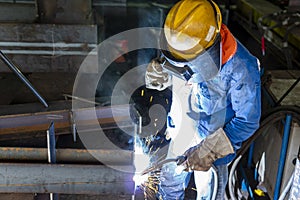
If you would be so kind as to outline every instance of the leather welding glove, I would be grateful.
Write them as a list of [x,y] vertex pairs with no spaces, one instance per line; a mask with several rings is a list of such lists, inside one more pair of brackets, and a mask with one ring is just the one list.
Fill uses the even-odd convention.
[[153,59],[148,65],[147,68],[145,78],[146,87],[150,89],[155,89],[161,91],[165,89],[171,85],[171,77],[163,68],[157,59]]
[[182,163],[183,167],[184,165],[185,171],[197,170],[195,171],[206,171],[210,169],[215,160],[224,157],[229,154],[234,153],[234,150],[232,146],[230,141],[221,127],[217,131],[212,134],[208,136],[197,145],[187,150],[184,154],[185,155],[187,159]]

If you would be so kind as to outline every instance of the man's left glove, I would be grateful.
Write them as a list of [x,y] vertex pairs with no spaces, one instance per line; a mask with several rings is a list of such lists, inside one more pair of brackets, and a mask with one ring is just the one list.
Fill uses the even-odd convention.
[[163,68],[160,63],[158,59],[154,59],[148,64],[145,76],[145,79],[146,87],[150,89],[155,89],[161,91],[165,89],[171,85],[171,77]]
[[197,171],[205,171],[209,170],[212,166],[213,162],[218,159],[224,157],[229,154],[234,153],[234,150],[230,142],[223,129],[221,128],[212,134],[208,136],[197,145],[193,147],[192,147],[185,152],[184,155],[187,159],[182,163],[186,171],[196,170]]

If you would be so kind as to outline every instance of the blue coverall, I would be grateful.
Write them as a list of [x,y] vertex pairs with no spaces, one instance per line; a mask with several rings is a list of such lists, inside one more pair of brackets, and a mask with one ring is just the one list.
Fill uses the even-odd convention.
[[[218,128],[222,127],[235,150],[239,149],[243,141],[247,139],[258,129],[261,112],[261,92],[259,62],[239,41],[237,41],[237,49],[235,53],[221,68],[219,74],[212,79],[206,82],[194,83],[196,104],[198,108],[198,112],[190,115],[196,122],[196,128],[201,139],[208,135],[214,133]],[[177,164],[170,164],[163,167],[161,177],[160,190],[160,194],[163,199],[167,200],[184,199],[184,188],[185,190],[191,173],[185,172],[178,174],[173,173]],[[214,164],[218,170],[218,194],[217,199],[223,199],[224,192],[228,177],[228,173],[227,164],[231,162],[234,158],[235,154],[231,154],[223,158],[216,160]],[[198,195],[197,199],[211,199],[211,194],[212,182],[208,181],[206,190],[206,194]],[[168,129],[172,129],[176,124],[169,123]],[[195,181],[201,181],[201,177],[197,177],[195,172]],[[171,115],[168,120],[173,120]],[[207,178],[212,179],[210,175]]]

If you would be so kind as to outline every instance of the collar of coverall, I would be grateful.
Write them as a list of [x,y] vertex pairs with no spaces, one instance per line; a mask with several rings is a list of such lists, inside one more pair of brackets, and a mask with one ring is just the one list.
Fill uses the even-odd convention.
[[236,52],[237,48],[237,44],[236,40],[225,24],[222,24],[221,27],[220,32],[221,36],[222,48],[222,65],[226,63],[226,62],[232,58],[232,57]]

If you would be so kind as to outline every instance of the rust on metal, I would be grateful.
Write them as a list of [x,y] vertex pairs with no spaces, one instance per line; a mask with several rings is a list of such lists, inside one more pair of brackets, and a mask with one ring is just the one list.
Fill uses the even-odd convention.
[[[69,149],[66,148],[62,149],[56,149],[56,159],[57,163],[82,163],[86,164],[91,163],[103,163],[113,165],[129,165],[133,163],[133,152],[124,150],[115,150],[93,149],[89,150],[83,149]],[[0,160],[4,162],[9,161],[20,161],[33,162],[31,161],[47,162],[47,148],[33,148],[11,147],[0,147]],[[97,155],[97,159],[93,156]]]
[[122,166],[123,171],[102,165],[85,165],[63,164],[28,164],[20,163],[22,164],[10,163],[2,163],[0,166],[0,172],[1,176],[0,183],[0,193],[52,193],[75,194],[133,194],[134,190],[134,183],[132,179],[134,171],[133,166]]
[[[46,131],[50,123],[53,122],[55,123],[55,129],[59,130],[60,129],[69,130],[72,125],[69,113],[71,111],[66,109],[65,110],[49,111],[30,113],[21,114],[7,115],[0,116],[0,135],[20,133],[26,133],[33,132]],[[132,126],[132,121],[129,115],[129,105],[119,105],[121,106],[107,107],[84,108],[72,111],[76,114],[75,123],[86,126],[95,126],[99,125],[102,127],[108,126],[112,126],[117,127],[116,123],[121,124],[125,126]],[[97,115],[97,119],[93,119],[93,115]],[[113,115],[111,110],[116,110]]]

